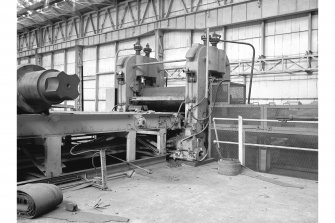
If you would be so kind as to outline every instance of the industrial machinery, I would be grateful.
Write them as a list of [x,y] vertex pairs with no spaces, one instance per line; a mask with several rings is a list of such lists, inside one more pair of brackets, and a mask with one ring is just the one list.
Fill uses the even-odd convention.
[[[143,47],[138,43],[134,44],[135,55],[124,57],[117,61],[118,102],[117,107],[117,111],[138,111],[153,110],[157,112],[162,111],[175,111],[179,116],[182,107],[184,107],[184,121],[183,130],[175,140],[175,145],[176,149],[171,156],[175,159],[181,159],[191,161],[198,161],[202,160],[207,156],[206,141],[206,130],[208,126],[211,114],[209,93],[212,86],[218,85],[215,95],[211,95],[214,103],[218,92],[222,94],[221,86],[230,85],[230,72],[229,61],[224,50],[216,48],[220,39],[220,35],[209,36],[209,41],[212,46],[206,47],[207,39],[206,35],[201,36],[205,44],[193,44],[186,54],[186,60],[158,61],[154,58],[149,58],[151,50],[148,45],[143,50],[145,55],[139,54]],[[164,79],[165,73],[162,64],[182,61],[186,61],[185,67],[186,79],[185,87],[166,87]],[[243,85],[241,89],[242,99],[241,103],[244,103],[245,93],[245,86]],[[231,95],[227,93],[227,97],[231,97]],[[207,62],[205,58],[209,58]]]
[[[230,81],[230,72],[229,61],[225,52],[225,51],[217,48],[217,44],[219,41],[219,35],[213,38],[209,35],[209,41],[212,46],[206,47],[207,36],[203,34],[202,39],[205,44],[193,44],[191,48],[187,51],[186,56],[187,61],[185,66],[186,74],[185,101],[185,129],[183,135],[184,137],[177,142],[177,151],[173,154],[173,158],[185,159],[191,161],[196,161],[203,160],[207,155],[207,149],[205,145],[206,139],[207,138],[205,132],[208,126],[211,115],[211,111],[209,108],[209,88],[211,87],[208,82],[215,83],[220,83],[220,85],[225,81]],[[214,95],[215,98],[218,95]]]
[[184,87],[165,87],[165,71],[162,63],[170,63],[176,61],[159,61],[154,58],[150,58],[151,47],[147,44],[143,50],[146,55],[141,55],[142,46],[138,42],[134,44],[135,55],[128,56],[121,58],[117,61],[117,73],[118,95],[117,111],[151,110],[158,111],[172,111],[176,112],[180,104],[184,99]]
[[[17,68],[17,100],[18,104],[17,127],[18,162],[18,181],[24,181],[44,177],[59,177],[66,173],[76,170],[89,169],[94,161],[96,151],[101,151],[105,156],[105,164],[120,162],[114,158],[112,163],[106,156],[118,156],[127,161],[134,161],[139,157],[146,158],[146,163],[152,163],[156,160],[165,160],[166,130],[180,128],[180,119],[174,113],[160,112],[110,112],[106,113],[98,112],[94,113],[84,112],[48,112],[52,105],[61,103],[65,100],[73,100],[79,95],[78,90],[79,78],[75,75],[68,75],[63,72],[52,69],[45,69],[37,65],[27,64]],[[141,142],[140,149],[144,145],[152,151],[144,151],[139,155],[135,146]],[[129,168],[126,163],[117,168]],[[77,146],[81,149],[86,151],[73,151]],[[143,135],[149,136],[150,140],[143,139]],[[87,176],[87,171],[82,175]],[[153,157],[152,161],[147,157]],[[95,169],[90,172],[95,173]],[[111,171],[108,167],[105,169]]]

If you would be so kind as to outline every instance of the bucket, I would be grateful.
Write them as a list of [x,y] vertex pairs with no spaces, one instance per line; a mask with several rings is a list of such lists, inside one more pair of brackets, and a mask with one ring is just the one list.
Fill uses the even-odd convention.
[[218,173],[224,175],[230,176],[234,176],[238,175],[241,171],[241,164],[239,160],[235,159],[231,159],[227,158],[228,159],[220,159],[218,162]]

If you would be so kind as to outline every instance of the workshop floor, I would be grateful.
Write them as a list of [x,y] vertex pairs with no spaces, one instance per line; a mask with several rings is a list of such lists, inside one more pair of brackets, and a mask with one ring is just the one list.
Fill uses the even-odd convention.
[[[81,210],[93,213],[115,215],[129,218],[131,222],[143,223],[164,222],[192,223],[201,222],[258,223],[263,222],[270,223],[317,222],[318,216],[318,183],[314,181],[268,174],[262,174],[283,182],[305,187],[301,189],[281,186],[243,175],[231,177],[217,174],[217,164],[216,162],[197,167],[183,166],[169,168],[166,163],[151,167],[154,173],[149,175],[138,171],[130,178],[122,178],[109,181],[109,186],[112,191],[101,191],[92,187],[74,191],[64,192],[64,199],[76,202]],[[18,219],[18,222],[67,222],[48,218],[42,217],[34,220]],[[101,198],[102,203],[111,205],[100,211],[93,209],[92,205]]]

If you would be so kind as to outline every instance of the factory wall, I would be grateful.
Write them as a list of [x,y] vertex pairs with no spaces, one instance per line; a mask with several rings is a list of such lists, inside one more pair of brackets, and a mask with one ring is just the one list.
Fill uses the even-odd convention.
[[[264,48],[262,44],[262,22],[244,22],[237,25],[215,28],[211,29],[227,40],[234,40],[252,43],[256,50],[256,59],[262,55],[268,58],[278,58],[296,56],[302,56],[309,50],[308,25],[308,14],[294,15],[264,21]],[[85,111],[105,111],[106,105],[106,90],[115,87],[114,77],[115,55],[117,50],[131,48],[138,39],[144,48],[148,42],[153,51],[151,56],[155,56],[155,33],[149,33],[145,36],[94,46],[84,46],[82,57],[84,84],[84,103]],[[303,101],[307,103],[318,97],[317,90],[318,73],[308,74],[304,72],[298,73],[268,73],[254,76],[252,94],[255,102],[262,103],[267,103],[275,98],[276,103],[286,102],[281,98],[293,98],[312,99]],[[164,30],[163,35],[163,60],[183,59],[189,47],[194,43],[202,43],[201,36],[204,31],[194,30]],[[63,70],[69,74],[75,74],[75,48],[69,48],[64,50],[60,50],[42,54],[40,63],[35,56],[20,58],[19,64],[34,63],[39,64],[48,69],[54,69]],[[218,48],[225,49],[231,62],[235,62],[251,59],[251,50],[245,46],[219,43]],[[312,13],[311,52],[318,53],[318,14]],[[171,16],[185,14],[181,0],[174,2],[171,9]],[[185,63],[166,64],[165,68],[171,68],[170,72],[176,78],[183,78],[184,74],[178,70],[173,70],[172,67],[181,67]],[[199,5],[199,10],[217,7],[217,1],[208,0]],[[249,76],[244,78],[233,72],[232,81],[249,84]],[[124,18],[123,27],[135,25],[128,10]],[[144,23],[156,19],[150,3]],[[109,19],[105,19],[105,14],[101,13],[100,20],[105,22],[103,30],[108,31],[112,26]],[[96,20],[92,18],[93,24],[88,23],[85,36],[95,35],[93,28]],[[183,85],[183,80],[172,79],[168,82],[170,86],[177,85]],[[119,52],[119,57],[135,53],[131,50]],[[62,42],[62,32],[57,32],[55,42]],[[72,30],[69,34],[69,39],[77,38]],[[124,8],[120,8],[119,14],[123,14]],[[303,65],[303,61],[292,60]],[[285,66],[298,66],[293,63]],[[137,14],[135,6],[132,13]],[[168,8],[168,1],[163,2]],[[190,1],[185,1],[187,8]],[[146,5],[146,1],[142,1],[142,5]],[[73,101],[66,104],[74,105]],[[116,15],[111,10],[111,16]],[[267,97],[271,100],[260,99]]]

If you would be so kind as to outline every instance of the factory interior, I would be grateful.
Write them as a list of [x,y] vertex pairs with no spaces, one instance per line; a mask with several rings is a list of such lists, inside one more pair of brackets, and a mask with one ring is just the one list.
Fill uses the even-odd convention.
[[[319,51],[319,27],[327,27],[319,22],[319,0],[17,0],[15,25],[16,45],[16,81],[11,92],[16,98],[15,115],[15,160],[13,172],[16,201],[14,221],[20,223],[71,222],[192,223],[202,222],[257,223],[312,223],[319,222],[319,163],[319,148],[330,151],[333,145],[320,146],[319,111]],[[332,75],[323,70],[321,65],[322,75]],[[327,162],[331,169],[335,164]]]

